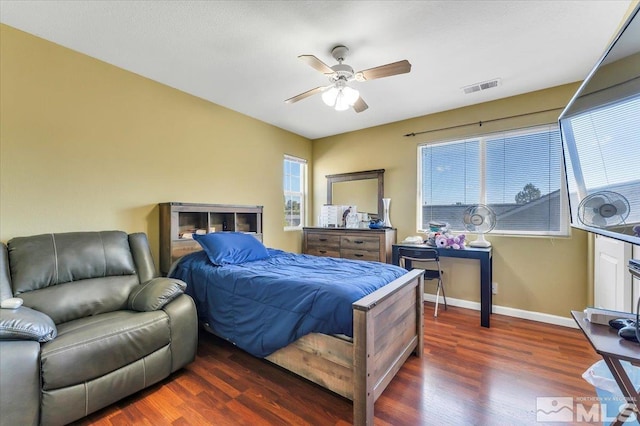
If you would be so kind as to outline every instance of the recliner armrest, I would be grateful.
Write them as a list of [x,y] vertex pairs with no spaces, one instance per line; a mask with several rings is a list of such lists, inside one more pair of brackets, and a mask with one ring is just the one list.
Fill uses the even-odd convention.
[[10,425],[35,426],[39,425],[41,392],[40,385],[40,343],[35,341],[17,340],[9,341],[0,339],[0,425]]
[[131,292],[128,299],[128,308],[132,310],[143,312],[144,311],[152,311],[161,309],[168,303],[180,295],[183,294],[186,288],[186,283],[177,279],[160,277],[162,278],[154,278],[134,288]]
[[24,306],[14,309],[0,309],[0,340],[34,340],[43,343],[54,339],[57,335],[57,329],[52,319],[48,315]]

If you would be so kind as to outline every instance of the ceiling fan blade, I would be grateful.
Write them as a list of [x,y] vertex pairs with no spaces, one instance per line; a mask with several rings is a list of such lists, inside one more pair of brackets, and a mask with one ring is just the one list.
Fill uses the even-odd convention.
[[359,113],[364,111],[369,108],[368,107],[368,105],[366,103],[362,98],[363,97],[359,97],[356,101],[353,106],[354,111],[357,113]]
[[297,95],[286,100],[285,99],[285,103],[290,104],[298,101],[323,91],[328,87],[331,87],[329,86],[321,86],[310,90]]
[[411,68],[411,64],[406,60],[396,62],[380,66],[357,72],[356,75],[356,80],[360,81],[364,81],[376,79],[410,72]]
[[334,70],[315,56],[313,55],[301,55],[297,57],[321,73],[329,75],[334,73]]

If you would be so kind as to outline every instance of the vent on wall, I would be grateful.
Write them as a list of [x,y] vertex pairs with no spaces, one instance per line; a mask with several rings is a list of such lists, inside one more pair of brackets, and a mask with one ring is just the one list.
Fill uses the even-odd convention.
[[482,82],[463,87],[462,88],[465,94],[468,94],[476,92],[485,90],[499,86],[501,82],[501,79],[497,78],[495,79],[489,80]]

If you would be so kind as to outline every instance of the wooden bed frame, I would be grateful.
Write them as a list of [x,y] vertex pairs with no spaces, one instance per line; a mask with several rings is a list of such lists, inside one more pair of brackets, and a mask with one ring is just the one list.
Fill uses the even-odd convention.
[[[353,340],[317,333],[304,336],[266,357],[268,361],[353,401],[353,425],[374,425],[374,404],[406,360],[412,353],[421,358],[423,354],[423,316],[424,270],[414,269],[395,280],[353,303]],[[215,334],[205,323],[204,329]]]
[[374,404],[411,353],[421,358],[423,354],[423,289],[424,285],[423,270],[415,269],[383,287],[353,303],[353,342],[337,337],[315,333],[307,335],[270,355],[266,359],[288,370],[320,385],[353,401],[353,425],[374,425]]

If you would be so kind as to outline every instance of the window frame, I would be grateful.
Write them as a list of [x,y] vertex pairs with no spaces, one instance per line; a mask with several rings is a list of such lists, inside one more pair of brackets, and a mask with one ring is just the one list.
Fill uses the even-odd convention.
[[[487,176],[487,171],[490,166],[487,162],[487,142],[500,138],[505,139],[530,134],[556,131],[558,139],[560,179],[558,188],[560,200],[559,215],[559,229],[555,231],[549,230],[545,231],[507,230],[494,229],[490,233],[494,235],[522,237],[540,237],[545,238],[570,237],[571,233],[568,195],[564,153],[560,136],[560,128],[558,123],[545,124],[481,134],[470,135],[465,137],[419,143],[417,147],[417,193],[416,224],[417,232],[430,232],[423,225],[423,162],[423,148],[466,143],[473,141],[478,141],[479,151],[478,165],[479,169],[479,204],[486,204],[487,186],[486,182]],[[469,233],[466,229],[450,229],[454,232]]]
[[[292,231],[301,230],[306,224],[306,216],[308,197],[308,163],[306,159],[286,154],[285,153],[283,161],[283,175],[282,182],[283,186],[284,228],[285,231]],[[300,187],[300,191],[293,191],[285,189],[285,180],[287,176],[285,172],[287,162],[297,163],[301,165]],[[288,225],[286,217],[288,212],[286,208],[286,201],[288,196],[295,196],[300,197],[300,224],[295,226]]]

